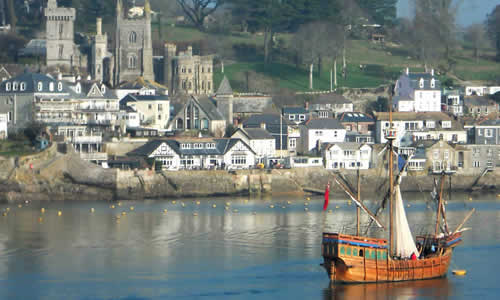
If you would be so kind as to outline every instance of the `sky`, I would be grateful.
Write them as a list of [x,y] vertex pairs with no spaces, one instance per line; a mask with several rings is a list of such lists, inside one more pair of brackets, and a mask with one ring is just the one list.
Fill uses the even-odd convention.
[[[465,27],[466,26],[477,23],[482,23],[485,21],[487,13],[491,13],[496,5],[500,5],[500,0],[462,0],[462,5],[461,5],[458,17],[458,24]],[[411,14],[409,6],[409,2],[412,0],[399,0],[398,5],[398,16],[402,17],[406,17]]]

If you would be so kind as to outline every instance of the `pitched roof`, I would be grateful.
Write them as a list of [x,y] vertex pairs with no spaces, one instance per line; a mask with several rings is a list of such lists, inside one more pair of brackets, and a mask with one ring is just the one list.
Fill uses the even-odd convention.
[[233,91],[229,82],[229,81],[225,75],[216,93],[216,95],[232,95],[233,93]]
[[280,115],[278,114],[258,114],[250,116],[246,121],[243,122],[244,126],[249,126],[251,127],[256,126],[260,127],[260,124],[264,123],[267,126],[271,125],[275,125],[279,126],[280,124],[284,125],[288,125],[289,123],[285,118],[281,118],[282,120],[280,121]]
[[248,138],[252,140],[265,139],[274,139],[274,138],[267,130],[260,128],[240,128],[236,131],[240,131],[248,137]]
[[192,99],[197,102],[198,102],[200,106],[207,115],[211,120],[225,120],[225,118],[218,109],[212,99],[206,96],[204,96],[197,98],[193,96]]
[[344,128],[340,123],[338,120],[334,119],[324,118],[320,118],[322,119],[312,119],[306,122],[305,126],[306,125],[308,129],[344,129]]
[[358,150],[363,146],[366,144],[362,144],[353,142],[339,142],[337,143],[325,143],[327,144],[326,149],[329,149],[335,145],[339,146],[341,149],[346,150]]
[[484,106],[496,105],[495,104],[495,102],[491,99],[487,97],[483,96],[467,96],[469,97],[465,97],[464,102],[465,105]]
[[356,112],[345,112],[341,114],[340,114],[338,118],[340,122],[374,122],[375,120],[370,116],[364,113]]
[[[439,90],[441,89],[441,85],[440,80],[433,76],[432,74],[428,73],[409,73],[411,74],[407,75],[410,80],[410,84],[413,89],[418,90]],[[420,86],[420,80],[423,79],[424,85],[422,89]],[[431,87],[431,82],[433,78],[435,83],[434,87]]]
[[[70,90],[65,82],[56,80],[49,76],[43,74],[37,73],[26,72],[17,76],[4,81],[0,84],[0,92],[14,93],[21,94],[39,93],[62,94],[68,94],[66,93],[75,94]],[[19,85],[16,91],[13,90],[13,84],[15,83]],[[57,83],[62,83],[62,88],[60,91]],[[24,83],[26,85],[22,91],[20,85]],[[38,85],[40,82],[42,85],[42,90],[38,89]],[[10,86],[10,91],[5,90],[8,83]],[[52,92],[50,89],[50,84],[53,84]]]

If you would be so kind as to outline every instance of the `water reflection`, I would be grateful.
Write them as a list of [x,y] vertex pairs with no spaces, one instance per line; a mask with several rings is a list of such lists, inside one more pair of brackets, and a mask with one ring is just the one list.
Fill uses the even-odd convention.
[[455,295],[454,288],[452,283],[446,278],[437,279],[409,282],[383,283],[373,284],[359,284],[333,285],[325,289],[323,295],[323,300],[361,299],[370,300],[390,299],[400,300],[426,298],[439,299],[447,299]]

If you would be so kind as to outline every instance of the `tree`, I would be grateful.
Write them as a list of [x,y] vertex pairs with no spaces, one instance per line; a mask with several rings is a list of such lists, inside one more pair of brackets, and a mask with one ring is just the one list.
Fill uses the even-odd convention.
[[309,89],[313,89],[313,77],[314,65],[317,61],[320,70],[321,62],[325,57],[336,57],[339,50],[343,44],[342,34],[343,30],[341,26],[337,26],[333,24],[325,22],[313,22],[301,26],[295,35],[292,41],[292,44],[302,62],[309,66]]
[[500,62],[500,5],[497,5],[494,9],[487,17],[486,23],[488,36],[492,41],[497,51],[497,60],[499,60]]
[[217,10],[224,2],[224,0],[177,0],[177,2],[180,6],[185,14],[188,18],[199,30],[204,31],[204,24],[205,18]]
[[396,18],[396,8],[397,0],[357,0],[358,4],[363,11],[371,17],[372,21],[378,24],[385,25],[394,25]]
[[479,49],[483,48],[485,46],[486,42],[486,34],[484,26],[481,24],[472,24],[466,29],[465,38],[466,42],[470,43],[472,47],[474,52],[474,56],[477,62],[479,55]]
[[7,0],[8,17],[9,23],[11,26],[12,31],[15,31],[16,29],[17,22],[17,18],[15,10],[14,0]]

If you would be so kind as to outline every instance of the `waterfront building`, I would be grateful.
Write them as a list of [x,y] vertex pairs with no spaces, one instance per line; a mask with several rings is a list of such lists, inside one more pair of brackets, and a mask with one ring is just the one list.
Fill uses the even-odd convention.
[[346,134],[346,130],[337,119],[323,118],[321,119],[312,119],[308,121],[305,125],[301,127],[302,149],[300,150],[304,153],[307,153],[315,149],[320,153],[321,149],[321,145],[324,143],[339,143],[345,141]]
[[294,123],[297,125],[306,123],[310,118],[310,113],[306,108],[302,107],[289,106],[287,107],[283,107],[282,110],[282,114],[285,119],[287,119],[290,123]]
[[265,129],[275,140],[276,156],[283,157],[290,156],[291,153],[296,153],[300,136],[300,131],[298,131],[297,126],[291,123],[279,114],[257,114],[252,116],[243,122],[243,128],[258,128]]
[[[126,110],[129,121],[129,125],[133,123],[130,121],[136,121],[136,114],[138,114],[140,126],[148,128],[156,129],[160,131],[167,131],[170,118],[170,101],[167,95],[151,95],[129,94],[120,101],[120,106],[122,110]],[[133,122],[135,126],[137,122]]]
[[324,160],[325,168],[334,170],[343,169],[349,169],[353,170],[362,169],[367,169],[371,167],[372,147],[367,144],[363,144],[347,142],[343,142],[339,143],[327,143],[322,146],[323,149],[322,154]]
[[364,113],[358,112],[346,112],[339,115],[338,118],[339,121],[346,130],[346,142],[365,143],[374,143],[375,125],[375,120],[370,116]]
[[444,111],[445,111],[457,117],[460,117],[464,115],[464,104],[463,97],[460,91],[458,90],[444,90],[443,95],[443,103]]
[[261,128],[238,128],[233,134],[230,138],[239,138],[251,147],[256,154],[256,159],[260,162],[264,163],[269,158],[275,157],[276,153],[276,149],[275,145],[276,141],[272,135],[266,130]]
[[499,105],[493,100],[485,96],[466,96],[464,102],[465,108],[467,113],[476,118],[486,116],[490,114],[499,112]]
[[190,170],[203,169],[226,169],[230,170],[237,169],[247,169],[256,165],[256,153],[252,150],[250,146],[240,139],[194,138],[177,138],[173,139],[153,140],[138,148],[128,153],[128,156],[142,157],[155,160],[155,169],[172,170],[177,170],[186,169]]
[[[467,143],[467,133],[462,124],[458,121],[444,113],[440,112],[417,113],[413,112],[397,112],[393,114],[393,126],[397,131],[397,138],[394,142],[397,147],[409,145],[416,141],[423,140],[441,140],[454,143]],[[389,113],[385,112],[375,112],[376,124],[376,134],[375,138],[377,143],[386,143],[387,141],[384,134],[384,130],[390,127],[389,120]]]
[[487,119],[478,122],[477,124],[473,125],[472,134],[471,140],[473,144],[496,145],[500,145],[500,119],[495,119],[491,120]]

